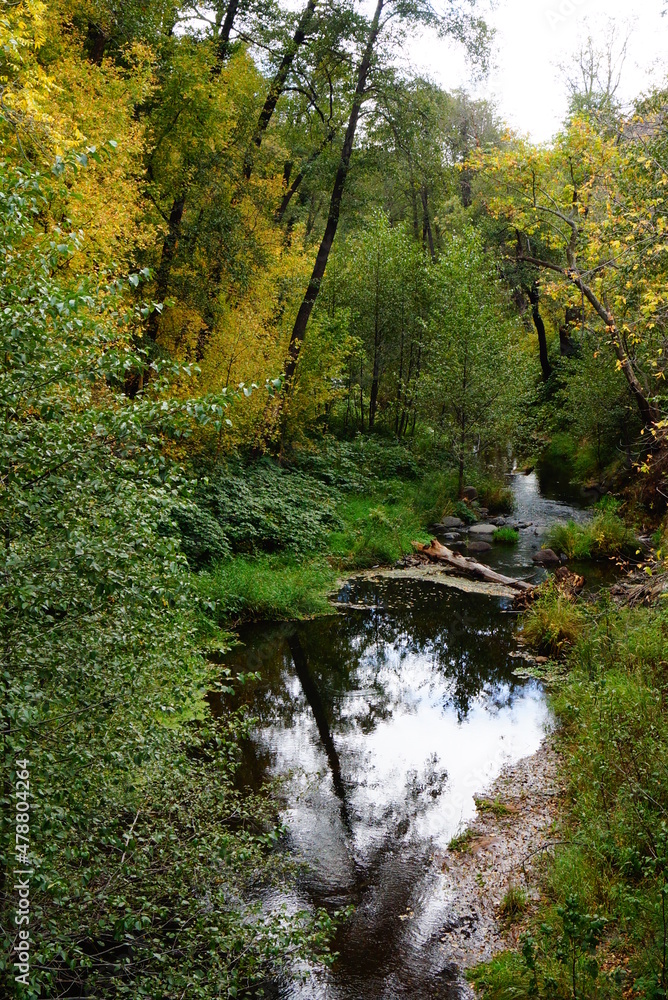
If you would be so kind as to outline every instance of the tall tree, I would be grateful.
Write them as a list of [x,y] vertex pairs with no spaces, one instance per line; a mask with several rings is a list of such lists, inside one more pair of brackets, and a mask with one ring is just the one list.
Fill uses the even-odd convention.
[[[350,164],[361,107],[368,94],[368,83],[374,59],[377,40],[382,30],[392,21],[413,25],[420,23],[437,24],[441,33],[453,35],[466,44],[469,52],[479,59],[485,60],[487,48],[487,29],[484,21],[470,16],[470,10],[463,10],[455,0],[449,4],[445,15],[437,17],[431,6],[422,4],[419,0],[378,0],[357,72],[357,80],[347,127],[330,199],[327,220],[310,280],[295,320],[289,343],[285,374],[288,384],[295,373],[300,347],[305,337],[309,319],[318,296],[338,227],[343,197]],[[425,199],[421,197],[423,212],[423,230],[426,242],[429,243],[429,219],[424,220]],[[380,21],[385,12],[385,20]]]
[[386,0],[378,0],[370,27],[366,44],[357,74],[357,81],[349,119],[331,197],[326,227],[322,238],[309,284],[295,321],[289,344],[289,358],[284,372],[288,383],[293,377],[301,344],[305,337],[307,325],[318,295],[338,226],[342,200],[349,168],[360,111],[364,98],[376,42],[380,29],[380,20]]
[[247,151],[244,162],[244,177],[248,180],[252,175],[254,148],[259,150],[264,135],[269,125],[278,101],[284,89],[291,68],[298,50],[306,41],[308,29],[312,21],[316,8],[318,0],[309,0],[301,15],[294,33],[286,48],[277,70],[272,80],[254,132],[251,144]]

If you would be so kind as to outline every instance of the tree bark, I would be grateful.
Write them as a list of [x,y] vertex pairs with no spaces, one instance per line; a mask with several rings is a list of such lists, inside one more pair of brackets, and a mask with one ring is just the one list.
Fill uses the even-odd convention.
[[304,339],[309,319],[318,295],[338,226],[342,199],[347,178],[359,115],[365,92],[375,44],[380,28],[380,20],[385,0],[378,0],[363,56],[358,71],[357,83],[348,124],[330,201],[327,224],[319,249],[310,281],[295,322],[289,344],[289,355],[285,372],[286,382],[289,384],[294,374],[301,345]]
[[429,547],[415,542],[416,550],[430,559],[445,563],[461,573],[489,582],[499,584],[515,590],[526,592],[533,590],[533,586],[525,581],[514,578],[510,578],[496,572],[489,567],[484,565],[453,551],[440,543],[433,539]]
[[538,283],[536,280],[528,291],[529,298],[532,308],[532,315],[534,324],[538,335],[539,353],[543,381],[547,382],[550,378],[552,374],[552,367],[549,360],[547,345],[545,326],[540,311],[539,305],[540,299]]
[[229,0],[225,16],[219,33],[217,46],[218,50],[218,60],[216,70],[219,73],[223,63],[226,59],[229,53],[229,42],[232,28],[238,11],[240,0]]
[[245,179],[249,180],[252,174],[254,150],[260,148],[264,134],[272,118],[275,108],[284,88],[291,67],[298,50],[305,40],[307,31],[317,5],[318,0],[309,0],[303,12],[291,41],[283,57],[271,84],[262,110],[260,114],[250,146],[246,153],[243,170]]

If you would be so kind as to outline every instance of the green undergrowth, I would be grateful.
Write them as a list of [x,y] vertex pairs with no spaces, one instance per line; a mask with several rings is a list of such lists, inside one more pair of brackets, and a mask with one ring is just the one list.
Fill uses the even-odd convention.
[[343,524],[342,528],[331,533],[328,540],[328,548],[331,558],[343,569],[363,568],[381,564],[391,564],[412,551],[414,541],[429,542],[430,537],[424,530],[424,513],[420,512],[420,498],[415,489],[406,489],[404,484],[395,481],[388,484],[385,490],[374,495],[344,497],[338,509]]
[[[434,468],[428,458],[416,458],[407,447],[373,438],[359,438],[352,442],[322,441],[319,446],[292,454],[284,464],[269,458],[257,460],[230,459],[214,467],[196,470],[199,478],[192,503],[180,506],[173,512],[190,566],[198,572],[198,588],[209,618],[221,626],[243,620],[288,619],[312,616],[330,611],[328,597],[335,586],[337,573],[381,565],[390,565],[413,550],[413,542],[429,542],[428,526],[445,515],[462,509],[471,520],[476,520],[468,506],[457,500],[458,476],[453,469]],[[471,476],[483,502],[508,506],[508,489],[487,475]]]
[[665,707],[668,690],[668,608],[665,601],[654,607],[620,607],[604,596],[595,604],[577,604],[578,626],[565,653],[566,669],[549,697],[558,725],[555,737],[560,761],[559,781],[565,788],[562,814],[551,838],[553,847],[540,861],[541,899],[525,919],[524,932],[517,949],[504,953],[469,973],[479,993],[490,1000],[531,997],[585,1000],[592,998],[645,997],[649,1000],[666,996],[668,936],[668,718]]
[[296,618],[307,618],[332,612],[328,597],[336,589],[336,573],[324,558],[316,557],[302,561],[291,555],[257,555],[232,558],[216,563],[210,570],[202,572],[197,579],[198,587],[203,603],[206,618],[220,627],[242,620],[290,620]]
[[573,522],[555,524],[547,534],[546,545],[558,553],[565,553],[568,558],[581,561],[633,555],[637,548],[637,542],[634,534],[618,514],[620,504],[612,498],[605,498],[597,506],[597,513],[591,522],[586,524],[577,524]]

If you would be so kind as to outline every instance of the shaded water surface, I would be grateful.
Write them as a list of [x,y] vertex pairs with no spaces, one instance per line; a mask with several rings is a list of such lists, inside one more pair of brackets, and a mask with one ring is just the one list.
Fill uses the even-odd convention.
[[[537,750],[549,717],[540,686],[514,677],[514,618],[505,599],[460,592],[426,582],[358,580],[348,584],[338,598],[344,609],[337,616],[304,623],[249,628],[227,661],[234,669],[259,672],[262,680],[245,685],[241,695],[258,721],[240,772],[240,780],[255,787],[268,776],[284,777],[282,816],[288,831],[288,850],[308,863],[293,895],[282,900],[291,906],[357,907],[334,944],[341,956],[332,970],[282,984],[279,996],[296,1000],[373,1000],[438,998],[458,995],[458,972],[440,941],[452,904],[433,858],[475,813],[474,795],[496,778],[503,766]],[[536,517],[544,510],[534,479],[522,478]],[[504,556],[518,573],[532,552]]]

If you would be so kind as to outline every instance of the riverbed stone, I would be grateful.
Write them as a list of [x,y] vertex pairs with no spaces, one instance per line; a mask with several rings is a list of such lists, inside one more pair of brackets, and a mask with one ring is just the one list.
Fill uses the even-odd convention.
[[468,553],[480,554],[491,551],[493,547],[488,542],[482,541],[474,541],[469,543],[468,548]]
[[467,486],[463,491],[462,498],[469,501],[475,501],[478,497],[478,492],[476,488],[471,486]]
[[496,526],[492,524],[475,524],[470,529],[470,535],[491,536],[497,530]]
[[464,521],[458,517],[452,516],[447,516],[443,518],[439,524],[439,527],[443,529],[453,529],[457,528],[464,527]]
[[449,542],[453,542],[461,540],[462,535],[458,532],[448,532],[441,534],[441,540]]
[[561,564],[561,561],[559,557],[553,550],[548,548],[549,549],[543,549],[536,553],[532,558],[534,563],[541,566],[557,566]]

